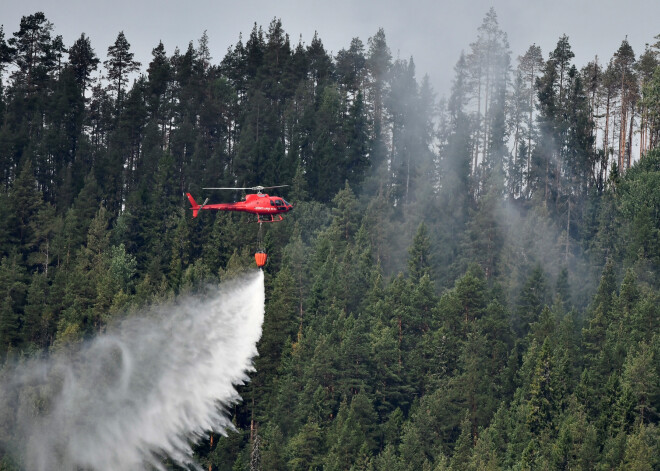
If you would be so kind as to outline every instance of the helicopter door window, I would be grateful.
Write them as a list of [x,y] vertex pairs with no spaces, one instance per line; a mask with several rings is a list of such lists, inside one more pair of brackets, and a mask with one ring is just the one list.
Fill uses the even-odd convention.
[[272,201],[274,200],[270,200],[270,205],[273,206],[276,204]]
[[283,202],[282,204],[282,200],[275,200],[275,205],[278,206],[282,206]]

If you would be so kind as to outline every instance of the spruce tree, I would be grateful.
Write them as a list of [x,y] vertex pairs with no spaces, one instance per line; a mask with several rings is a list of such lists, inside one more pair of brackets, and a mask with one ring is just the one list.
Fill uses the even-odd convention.
[[431,245],[427,227],[423,221],[418,227],[417,232],[408,250],[409,259],[408,260],[409,273],[412,283],[417,283],[424,275],[430,275],[432,265],[431,252]]

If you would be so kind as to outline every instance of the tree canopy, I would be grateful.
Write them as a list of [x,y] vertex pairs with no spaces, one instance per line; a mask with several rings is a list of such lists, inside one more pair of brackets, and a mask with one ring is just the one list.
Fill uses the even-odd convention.
[[[219,283],[250,267],[257,244],[257,227],[239,215],[206,212],[193,219],[183,193],[201,195],[205,187],[290,185],[275,191],[293,203],[296,210],[265,230],[266,317],[255,370],[240,393],[249,399],[232,409],[235,428],[226,438],[212,434],[196,447],[196,458],[209,469],[356,470],[533,469],[657,469],[660,465],[660,324],[658,291],[660,284],[660,75],[657,43],[638,56],[625,38],[609,62],[578,64],[566,34],[547,55],[535,44],[515,59],[492,8],[454,68],[455,79],[447,97],[438,98],[427,77],[418,78],[414,58],[394,58],[383,28],[365,40],[358,38],[332,56],[319,35],[293,43],[277,17],[265,28],[257,24],[216,62],[209,51],[207,31],[183,48],[170,51],[159,41],[148,65],[135,62],[129,39],[120,31],[103,62],[85,32],[68,48],[41,11],[25,17],[10,36],[0,27],[0,355],[2,363],[60,349],[98,334],[112,321],[206,282]],[[0,469],[21,469],[8,450],[0,449]],[[242,197],[238,192],[222,195],[228,201]],[[106,77],[95,77],[101,63]],[[8,424],[0,423],[0,439]]]

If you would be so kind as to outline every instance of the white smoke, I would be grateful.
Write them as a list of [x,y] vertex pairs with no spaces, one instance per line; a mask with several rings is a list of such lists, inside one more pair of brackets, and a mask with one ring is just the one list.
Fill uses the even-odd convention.
[[261,333],[264,311],[263,273],[259,271],[242,279],[220,285],[199,296],[180,299],[170,306],[162,306],[126,320],[111,331],[96,338],[73,353],[56,355],[44,361],[31,361],[4,373],[0,389],[0,440],[17,454],[23,468],[33,470],[133,470],[149,468],[162,469],[162,456],[168,456],[180,465],[198,467],[193,461],[191,444],[207,430],[222,432],[232,425],[223,409],[240,399],[234,386],[246,381]]

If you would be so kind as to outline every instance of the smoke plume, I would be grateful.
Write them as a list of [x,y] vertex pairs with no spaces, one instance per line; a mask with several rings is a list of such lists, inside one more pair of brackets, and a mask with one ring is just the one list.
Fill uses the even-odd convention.
[[23,468],[33,470],[132,470],[150,468],[163,469],[162,458],[167,456],[180,465],[197,467],[192,458],[191,444],[207,430],[222,432],[231,425],[224,409],[240,399],[234,386],[246,381],[261,333],[264,311],[263,273],[259,271],[244,278],[210,288],[202,295],[185,297],[169,305],[162,305],[130,318],[72,352],[53,355],[48,360],[30,361],[4,371],[0,378],[0,444],[14,453]]

